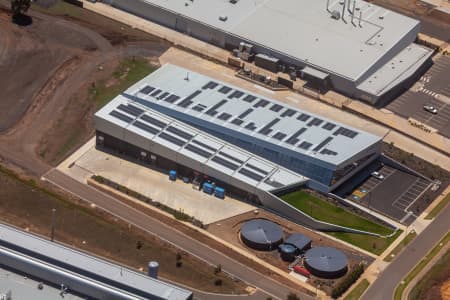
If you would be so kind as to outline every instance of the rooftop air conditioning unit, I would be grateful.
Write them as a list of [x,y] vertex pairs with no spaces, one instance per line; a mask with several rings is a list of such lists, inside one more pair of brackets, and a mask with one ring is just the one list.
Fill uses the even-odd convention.
[[223,15],[221,15],[220,17],[219,15],[219,20],[224,22],[227,21],[228,17]]
[[230,0],[228,1],[232,4],[236,4],[239,0]]
[[331,13],[331,17],[334,19],[339,20],[341,15],[340,16],[340,12],[336,10],[333,10]]

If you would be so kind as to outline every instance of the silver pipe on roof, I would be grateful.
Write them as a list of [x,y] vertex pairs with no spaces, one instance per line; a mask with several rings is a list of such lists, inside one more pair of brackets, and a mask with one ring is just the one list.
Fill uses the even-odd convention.
[[329,8],[329,4],[330,0],[327,0],[326,9],[329,13],[330,12]]
[[356,26],[354,23],[354,19],[356,4],[356,0],[353,1],[353,5],[352,14],[351,23]]
[[346,23],[345,18],[344,19],[346,4],[346,0],[343,1],[342,13],[341,17],[344,22]]
[[347,9],[350,14],[351,12],[351,0],[348,0]]
[[362,11],[360,11],[359,16],[359,27],[363,27],[361,25],[362,15]]

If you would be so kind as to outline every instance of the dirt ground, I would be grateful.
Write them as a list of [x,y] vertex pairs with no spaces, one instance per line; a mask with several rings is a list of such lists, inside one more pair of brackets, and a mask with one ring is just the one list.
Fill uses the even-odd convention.
[[[215,223],[209,225],[207,230],[215,235],[236,246],[253,253],[259,258],[289,273],[288,267],[290,263],[282,260],[277,250],[267,252],[254,250],[244,245],[239,236],[241,225],[246,221],[257,218],[261,218],[270,220],[278,224],[282,227],[285,238],[294,233],[300,233],[309,237],[312,241],[312,247],[324,246],[337,248],[343,251],[347,256],[349,263],[349,270],[354,266],[362,262],[368,265],[373,262],[373,258],[344,245],[340,242],[335,241],[301,226],[287,220],[269,212],[258,209],[258,214],[251,212],[245,213],[238,216]],[[329,294],[332,288],[338,280],[326,280],[312,276],[308,282],[316,287],[319,282],[323,290]]]
[[[11,23],[11,17],[6,9],[8,1],[0,0],[0,27],[2,31],[0,38],[0,78],[7,79],[0,81],[3,96],[0,102],[0,155],[8,162],[21,168],[34,175],[41,175],[56,163],[51,156],[43,161],[38,154],[38,149],[49,147],[55,149],[69,133],[78,135],[78,144],[70,145],[74,149],[87,140],[93,133],[93,115],[96,109],[95,105],[86,101],[89,87],[93,82],[110,77],[119,61],[125,57],[138,56],[154,61],[171,45],[156,37],[131,29],[109,19],[89,13],[76,7],[70,7],[74,16],[67,15],[55,16],[32,10],[29,12],[33,21],[31,25],[22,27]],[[76,19],[78,15],[86,19]],[[99,66],[104,69],[99,73]]]
[[446,14],[440,13],[418,0],[370,0],[367,2],[371,2],[381,6],[398,12],[420,20],[422,23],[421,32],[445,41],[450,41],[450,16]]

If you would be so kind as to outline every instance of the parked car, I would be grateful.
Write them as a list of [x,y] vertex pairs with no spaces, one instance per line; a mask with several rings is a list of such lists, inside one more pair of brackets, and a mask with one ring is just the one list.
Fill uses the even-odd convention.
[[426,111],[433,114],[437,114],[438,112],[437,108],[431,105],[424,105],[423,107],[425,111]]
[[380,180],[383,180],[385,178],[384,175],[383,175],[379,172],[377,171],[375,171],[371,173],[371,177],[372,176]]
[[351,200],[355,201],[359,201],[361,199],[358,195],[352,194],[350,197]]

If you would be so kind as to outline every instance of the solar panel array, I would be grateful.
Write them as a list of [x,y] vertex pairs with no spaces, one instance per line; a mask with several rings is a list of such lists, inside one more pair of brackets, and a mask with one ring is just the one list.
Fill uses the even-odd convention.
[[[323,160],[336,163],[347,159],[368,147],[370,143],[376,142],[373,136],[359,138],[362,133],[316,115],[296,109],[285,104],[212,79],[189,71],[190,77],[188,81],[179,78],[185,78],[186,70],[170,65],[163,67],[129,90],[131,95],[142,99],[151,101],[166,108],[160,110],[159,107],[150,107],[195,126],[205,127],[220,133],[221,129],[216,126],[227,128],[225,134],[233,136],[229,130],[235,131],[240,140],[246,140],[245,134],[250,139],[258,139],[268,143]],[[344,147],[347,138],[349,142],[354,140],[353,147]],[[163,76],[153,76],[161,71]],[[150,96],[157,91],[159,96]],[[270,144],[269,149],[276,150]],[[208,128],[208,123],[215,127]],[[249,143],[258,144],[257,140]],[[164,96],[162,101],[158,98]],[[165,72],[166,67],[169,71]]]

